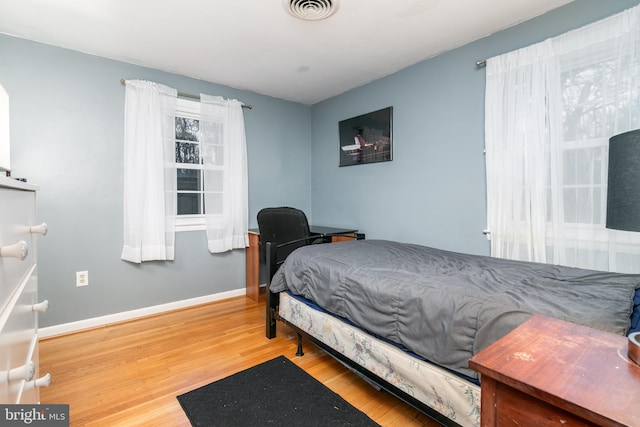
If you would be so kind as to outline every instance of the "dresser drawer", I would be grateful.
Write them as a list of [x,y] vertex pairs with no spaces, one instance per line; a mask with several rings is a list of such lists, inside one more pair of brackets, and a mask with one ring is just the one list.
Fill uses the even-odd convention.
[[34,365],[34,377],[37,373],[37,353],[33,353],[37,347],[37,313],[32,308],[37,301],[37,283],[36,266],[34,265],[19,286],[14,297],[10,299],[4,311],[0,313],[0,350],[0,375],[0,402],[10,402],[15,403],[22,389],[22,384],[26,378],[24,374],[14,376],[11,381],[7,381],[7,372],[22,367],[33,361]]
[[8,247],[24,241],[28,250],[26,258],[22,260],[11,256],[0,256],[0,310],[3,307],[36,259],[36,238],[30,231],[30,227],[35,225],[35,191],[24,191],[0,187],[0,247]]
[[36,194],[39,187],[5,177],[0,177],[0,403],[37,403],[39,399],[39,387],[49,385],[50,375],[38,377],[38,313],[46,311],[49,302],[37,303],[37,262],[36,245],[39,235],[45,235],[47,231],[46,224],[36,224]]
[[[43,386],[48,386],[50,382],[50,378],[45,380],[44,378],[39,380],[39,373],[37,361],[39,360],[38,350],[38,346],[36,342],[33,342],[33,352],[31,355],[31,359],[34,363],[35,368],[33,378],[30,380],[21,380],[17,386],[12,386],[13,390],[19,390],[15,394],[15,403],[22,404],[33,404],[40,403],[40,396],[38,383],[43,382]],[[38,337],[34,336],[33,341],[37,341]]]
[[50,382],[50,378],[44,379],[38,381],[38,352],[37,335],[32,338],[31,350],[29,353],[29,358],[22,367],[27,366],[33,369],[31,378],[29,379],[17,379],[7,383],[6,394],[1,401],[13,404],[34,404],[39,403],[39,387],[35,384],[42,383],[47,387]]

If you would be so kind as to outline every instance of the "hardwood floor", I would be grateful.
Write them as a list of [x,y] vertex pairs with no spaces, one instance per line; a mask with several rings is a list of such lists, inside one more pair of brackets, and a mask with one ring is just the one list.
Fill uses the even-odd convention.
[[186,309],[57,337],[40,340],[40,372],[52,374],[51,387],[41,389],[41,402],[70,404],[71,426],[191,426],[175,396],[283,354],[382,426],[438,426],[434,421],[390,395],[376,390],[310,343],[305,343],[305,356],[295,357],[297,342],[295,332],[279,322],[277,339],[267,340],[264,335],[264,303],[256,304],[244,296]]

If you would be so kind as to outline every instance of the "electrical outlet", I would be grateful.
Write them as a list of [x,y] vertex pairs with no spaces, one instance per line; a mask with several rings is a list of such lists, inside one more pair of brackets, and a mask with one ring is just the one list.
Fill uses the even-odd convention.
[[76,272],[76,286],[79,287],[87,286],[89,283],[88,275],[88,271],[78,271],[80,272]]

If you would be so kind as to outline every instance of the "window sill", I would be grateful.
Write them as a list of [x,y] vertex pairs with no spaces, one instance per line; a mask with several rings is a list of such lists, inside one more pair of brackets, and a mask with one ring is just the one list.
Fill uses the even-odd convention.
[[192,216],[188,217],[176,217],[175,230],[176,232],[197,231],[202,231],[206,230],[205,220],[204,216]]

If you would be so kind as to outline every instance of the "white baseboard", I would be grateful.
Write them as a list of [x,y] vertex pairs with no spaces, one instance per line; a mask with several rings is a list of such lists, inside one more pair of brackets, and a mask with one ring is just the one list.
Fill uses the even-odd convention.
[[154,306],[87,319],[63,324],[40,328],[38,331],[39,338],[43,338],[77,332],[83,330],[134,319],[147,316],[198,305],[217,301],[234,297],[246,295],[246,289],[240,289],[183,300],[173,302]]

